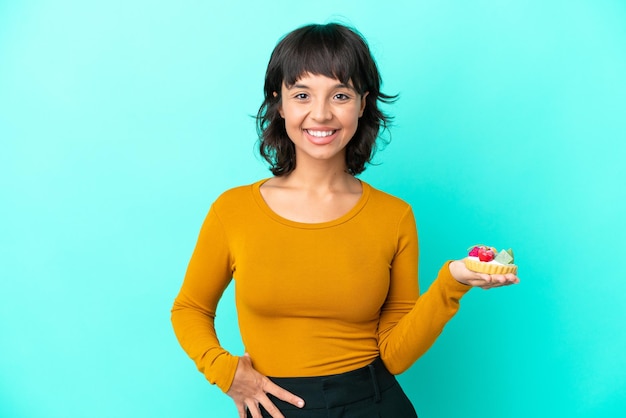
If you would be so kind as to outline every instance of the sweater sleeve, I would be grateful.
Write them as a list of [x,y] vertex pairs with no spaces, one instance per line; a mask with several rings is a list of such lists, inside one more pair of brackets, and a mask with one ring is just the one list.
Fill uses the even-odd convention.
[[471,287],[458,282],[452,276],[448,266],[450,261],[445,263],[427,292],[420,295],[417,277],[418,271],[418,244],[416,227],[412,210],[409,208],[398,226],[398,248],[391,266],[391,279],[389,292],[382,309],[379,327],[379,347],[382,359],[391,373],[398,374],[406,370],[422,355],[430,348],[442,331],[445,325],[458,311],[460,299]]
[[218,302],[233,276],[233,263],[226,234],[213,205],[201,228],[196,246],[189,263],[180,292],[176,298],[171,313],[171,318],[174,331],[182,347],[195,363],[199,371],[203,373],[209,382],[217,385],[224,393],[230,388],[239,359],[222,348],[216,334],[214,323]]

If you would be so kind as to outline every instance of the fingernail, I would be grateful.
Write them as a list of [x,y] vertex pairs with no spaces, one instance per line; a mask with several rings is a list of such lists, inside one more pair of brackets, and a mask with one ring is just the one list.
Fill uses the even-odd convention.
[[300,408],[304,407],[304,401],[301,400],[297,402],[297,406]]

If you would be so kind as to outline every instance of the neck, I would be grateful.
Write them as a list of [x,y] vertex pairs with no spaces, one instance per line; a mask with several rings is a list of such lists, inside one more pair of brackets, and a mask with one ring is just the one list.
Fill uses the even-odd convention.
[[353,176],[346,171],[345,163],[332,165],[322,163],[302,162],[298,162],[295,169],[289,174],[283,177],[283,181],[291,186],[314,191],[346,191],[353,190],[357,185],[360,189],[360,182]]

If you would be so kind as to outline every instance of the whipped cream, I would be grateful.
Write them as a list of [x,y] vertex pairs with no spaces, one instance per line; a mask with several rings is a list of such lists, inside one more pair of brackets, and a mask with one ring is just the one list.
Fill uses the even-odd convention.
[[505,266],[514,265],[512,264],[503,264],[498,262],[494,260],[488,262],[480,261],[478,257],[474,256],[467,256],[468,259],[478,262],[480,262],[488,264],[493,264]]

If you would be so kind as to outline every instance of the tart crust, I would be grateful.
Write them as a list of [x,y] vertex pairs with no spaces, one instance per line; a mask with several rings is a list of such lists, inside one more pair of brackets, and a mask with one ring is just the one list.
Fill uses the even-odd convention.
[[505,265],[494,263],[481,262],[481,261],[465,258],[464,262],[467,268],[475,272],[490,274],[498,274],[517,273],[517,265],[511,264]]

